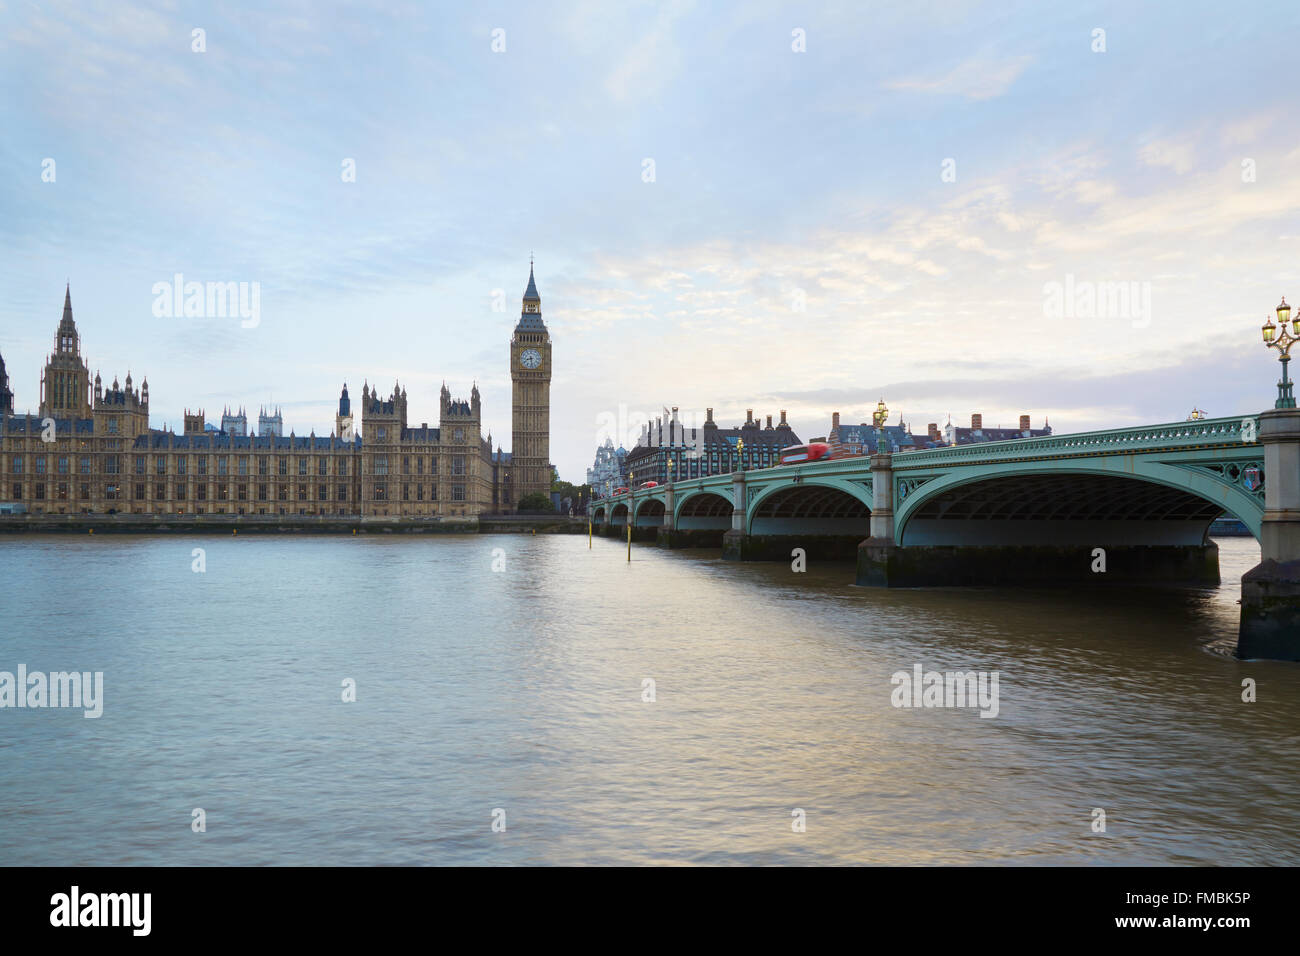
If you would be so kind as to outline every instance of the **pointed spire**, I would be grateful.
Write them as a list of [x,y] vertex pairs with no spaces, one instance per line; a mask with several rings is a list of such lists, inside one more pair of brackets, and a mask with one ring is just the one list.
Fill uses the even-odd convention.
[[540,297],[536,286],[532,259],[530,256],[530,272],[528,284],[525,292],[523,298],[525,302],[533,301],[540,303]]
[[63,311],[62,322],[66,323],[73,324],[73,320],[72,309],[70,299],[70,281],[65,287],[65,301]]

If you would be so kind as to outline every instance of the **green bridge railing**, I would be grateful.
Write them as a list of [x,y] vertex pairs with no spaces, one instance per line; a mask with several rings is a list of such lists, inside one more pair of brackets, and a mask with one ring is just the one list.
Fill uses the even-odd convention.
[[1058,457],[1064,455],[1128,454],[1170,449],[1215,448],[1243,445],[1258,446],[1259,416],[1208,419],[1130,428],[954,446],[898,453],[894,458],[894,469],[950,463],[969,463],[974,460],[1005,457]]

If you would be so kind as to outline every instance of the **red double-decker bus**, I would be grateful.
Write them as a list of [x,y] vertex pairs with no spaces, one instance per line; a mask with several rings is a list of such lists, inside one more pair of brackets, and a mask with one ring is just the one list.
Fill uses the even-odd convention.
[[783,465],[803,463],[828,459],[832,457],[831,447],[828,443],[815,442],[804,445],[790,446],[780,450],[778,464]]

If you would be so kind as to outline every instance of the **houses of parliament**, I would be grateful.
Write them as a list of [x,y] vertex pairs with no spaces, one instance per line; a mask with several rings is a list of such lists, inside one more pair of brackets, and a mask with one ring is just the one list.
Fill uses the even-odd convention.
[[82,352],[68,287],[54,345],[41,377],[39,413],[17,415],[11,381],[0,354],[0,511],[52,514],[70,513],[298,515],[438,517],[514,511],[523,497],[537,492],[549,496],[552,472],[549,455],[550,336],[542,318],[540,300],[531,266],[520,317],[509,344],[512,381],[512,450],[507,453],[482,434],[480,395],[475,384],[468,400],[454,399],[445,384],[441,389],[438,427],[410,425],[406,390],[396,383],[387,398],[366,383],[356,404],[343,384],[330,437],[284,435],[281,415],[262,413],[255,434],[249,432],[246,414],[225,412],[220,429],[208,424],[203,411],[184,413],[183,433],[150,428],[148,379],[136,386],[130,374],[106,387],[97,372],[92,380]]

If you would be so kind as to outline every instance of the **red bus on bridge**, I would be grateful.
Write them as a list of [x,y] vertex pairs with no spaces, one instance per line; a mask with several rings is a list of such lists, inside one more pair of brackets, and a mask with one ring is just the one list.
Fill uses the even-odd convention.
[[804,445],[789,446],[780,450],[778,465],[795,464],[828,459],[832,457],[831,447],[828,443],[815,442]]

